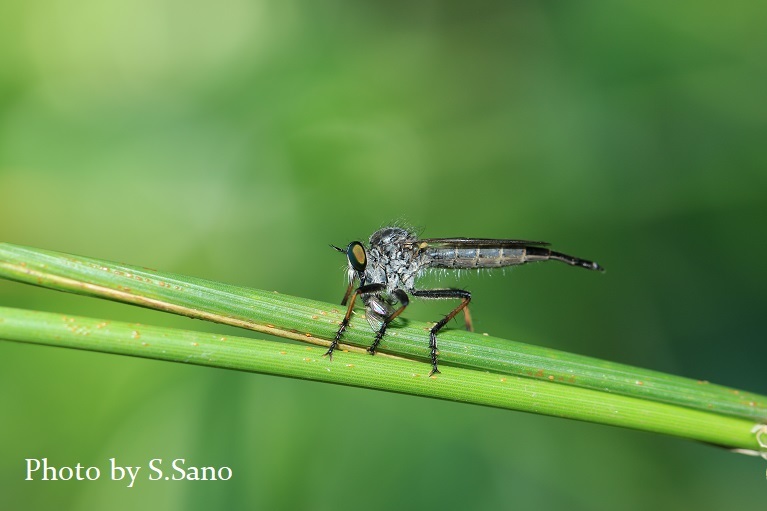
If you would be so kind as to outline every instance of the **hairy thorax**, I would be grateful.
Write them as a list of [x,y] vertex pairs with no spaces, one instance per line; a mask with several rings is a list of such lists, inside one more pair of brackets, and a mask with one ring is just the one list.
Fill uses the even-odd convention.
[[370,238],[370,247],[368,253],[368,265],[366,269],[366,283],[385,283],[389,293],[396,289],[403,289],[407,292],[411,292],[414,288],[415,279],[419,276],[423,267],[423,258],[419,251],[415,249],[416,235],[404,229],[396,227],[388,227],[376,231]]

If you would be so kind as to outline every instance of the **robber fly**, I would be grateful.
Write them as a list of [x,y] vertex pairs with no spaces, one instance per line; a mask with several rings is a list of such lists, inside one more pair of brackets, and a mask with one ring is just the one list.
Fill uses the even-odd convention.
[[349,305],[335,337],[326,353],[331,359],[349,323],[355,301],[359,297],[365,305],[366,318],[376,332],[374,341],[367,351],[374,354],[390,323],[403,312],[409,303],[409,296],[428,299],[456,299],[462,302],[433,326],[430,331],[431,375],[439,372],[437,362],[438,355],[436,334],[454,317],[463,310],[467,330],[473,331],[468,306],[472,296],[469,291],[453,288],[431,289],[417,289],[414,282],[426,269],[485,269],[519,265],[529,262],[554,260],[591,270],[604,271],[597,263],[577,258],[550,250],[546,242],[505,239],[460,238],[436,238],[418,239],[414,232],[398,227],[384,227],[371,235],[368,249],[360,241],[352,241],[345,249],[330,245],[336,250],[346,254],[348,261],[348,286],[340,305]]

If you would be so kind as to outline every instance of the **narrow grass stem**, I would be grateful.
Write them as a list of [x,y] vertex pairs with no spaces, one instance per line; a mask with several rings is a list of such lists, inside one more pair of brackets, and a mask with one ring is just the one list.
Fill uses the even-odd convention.
[[428,377],[429,366],[420,362],[401,359],[386,359],[358,353],[340,353],[333,362],[322,356],[324,350],[308,346],[88,318],[0,307],[0,338],[19,342],[71,348],[276,375],[422,396],[569,418],[677,436],[746,451],[759,450],[753,421],[678,406],[523,377],[497,374],[455,367],[446,368],[439,376]]

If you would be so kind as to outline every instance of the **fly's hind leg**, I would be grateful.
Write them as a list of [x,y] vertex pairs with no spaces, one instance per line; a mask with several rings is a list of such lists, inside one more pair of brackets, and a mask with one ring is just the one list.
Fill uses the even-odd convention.
[[431,289],[429,290],[415,290],[410,293],[414,296],[429,299],[458,299],[462,300],[460,304],[432,327],[430,331],[430,344],[432,368],[429,376],[439,372],[437,364],[438,353],[436,338],[436,334],[456,315],[463,309],[466,322],[466,326],[467,330],[472,331],[471,317],[468,312],[468,306],[471,300],[471,294],[469,291],[457,289]]
[[402,313],[409,304],[409,300],[406,293],[400,289],[396,289],[390,294],[402,305],[385,318],[383,320],[381,326],[377,332],[373,343],[367,350],[371,355],[375,355],[378,346],[390,322]]
[[[473,326],[471,315],[469,311],[468,302],[463,306],[464,317],[465,321],[465,327],[467,331],[472,332],[474,331]],[[470,293],[469,295],[469,302],[470,300]]]

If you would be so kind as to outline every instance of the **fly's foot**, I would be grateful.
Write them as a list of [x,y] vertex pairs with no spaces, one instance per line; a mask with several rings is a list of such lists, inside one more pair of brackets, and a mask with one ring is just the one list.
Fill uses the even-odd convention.
[[438,352],[433,351],[432,354],[431,360],[432,364],[432,368],[429,374],[429,378],[430,377],[435,374],[439,374],[442,372],[438,370],[437,357]]
[[437,361],[439,353],[436,342],[436,333],[433,329],[430,333],[430,350],[432,369],[429,374],[430,377],[435,374],[439,374],[440,372],[438,369]]
[[328,356],[329,360],[333,361],[332,360],[333,351],[337,348],[341,338],[348,324],[348,319],[344,319],[341,324],[337,333],[334,339],[331,343],[328,349],[323,356]]
[[375,355],[378,347],[385,332],[387,324],[385,322],[376,334],[373,344],[367,348],[368,354]]
[[327,356],[332,362],[334,348],[335,349],[337,346],[337,341],[333,341],[326,352],[322,356]]

